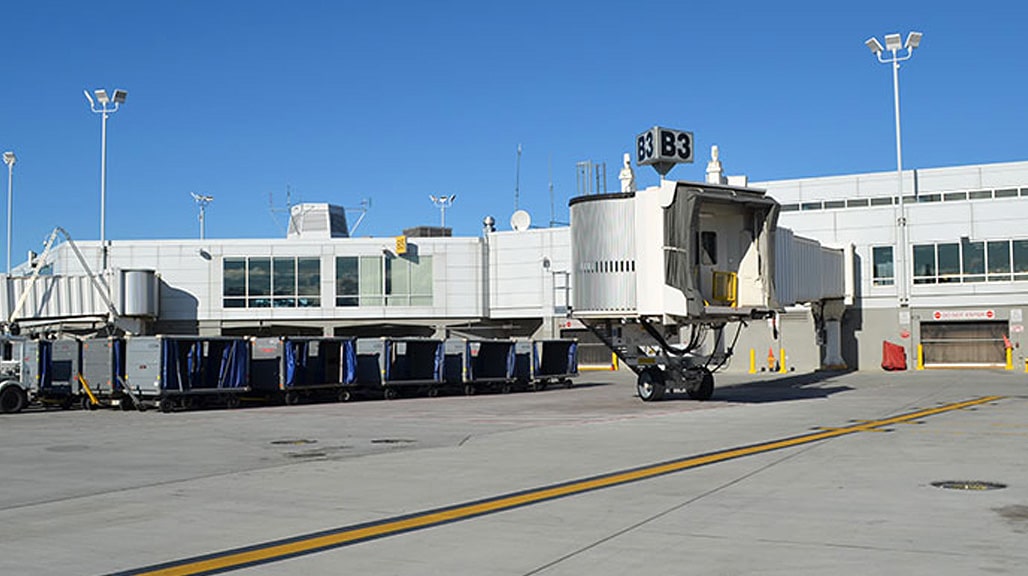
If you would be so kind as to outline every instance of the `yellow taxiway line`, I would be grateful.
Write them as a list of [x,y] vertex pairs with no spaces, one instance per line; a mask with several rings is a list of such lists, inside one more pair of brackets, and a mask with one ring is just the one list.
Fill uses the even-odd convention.
[[463,520],[585,492],[624,484],[719,462],[801,445],[859,432],[876,431],[883,427],[996,401],[1001,396],[986,396],[962,402],[953,403],[878,420],[860,421],[850,426],[823,428],[808,434],[713,452],[602,475],[422,512],[285,539],[116,573],[111,576],[193,576],[220,573],[308,554],[411,531]]

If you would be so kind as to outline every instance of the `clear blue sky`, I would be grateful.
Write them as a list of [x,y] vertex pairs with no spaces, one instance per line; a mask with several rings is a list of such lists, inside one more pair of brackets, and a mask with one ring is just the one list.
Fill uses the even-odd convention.
[[[129,101],[108,121],[108,239],[197,237],[197,210],[188,192],[209,193],[208,237],[283,237],[284,215],[275,224],[268,200],[283,208],[287,186],[296,201],[327,201],[351,207],[370,197],[372,205],[358,235],[391,236],[410,226],[440,222],[428,194],[458,194],[446,220],[459,235],[478,235],[484,215],[493,215],[504,230],[514,207],[516,148],[521,143],[520,206],[545,225],[551,218],[549,187],[551,165],[557,220],[567,221],[567,200],[576,194],[576,161],[607,162],[608,188],[615,190],[621,155],[631,150],[634,135],[656,124],[695,132],[697,163],[678,167],[670,177],[701,181],[710,145],[719,144],[726,172],[763,180],[895,169],[891,73],[862,44],[869,36],[918,30],[925,34],[921,47],[900,72],[905,168],[919,168],[1028,159],[1025,142],[1028,125],[1028,44],[1024,40],[1028,11],[1024,2],[851,2],[839,9],[834,2],[482,2],[247,1],[101,2],[8,2],[0,16],[3,88],[0,92],[0,149],[15,151],[14,260],[17,264],[58,224],[82,240],[99,238],[100,116],[90,112],[82,89],[126,89]],[[637,171],[641,186],[657,182],[653,171]]]

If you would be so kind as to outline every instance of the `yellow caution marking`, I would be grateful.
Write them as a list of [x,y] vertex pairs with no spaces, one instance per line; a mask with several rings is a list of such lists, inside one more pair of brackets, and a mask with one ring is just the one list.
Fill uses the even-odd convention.
[[594,490],[615,486],[738,458],[806,444],[859,432],[875,431],[879,428],[996,401],[1002,396],[988,396],[961,402],[948,404],[879,420],[863,421],[849,426],[823,429],[813,433],[715,452],[530,490],[423,512],[276,541],[117,573],[111,576],[193,576],[218,573],[281,560],[374,539],[462,520]]

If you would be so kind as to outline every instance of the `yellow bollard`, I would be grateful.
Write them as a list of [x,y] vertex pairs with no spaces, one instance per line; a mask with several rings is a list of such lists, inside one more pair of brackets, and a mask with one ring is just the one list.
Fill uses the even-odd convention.
[[786,358],[786,354],[784,348],[780,348],[779,363],[779,373],[787,373]]
[[1006,350],[1006,365],[1005,370],[1013,370],[1013,365],[1012,350],[1009,346]]
[[749,374],[753,374],[757,373],[755,355],[755,349],[751,348],[749,355],[750,359]]
[[918,343],[917,350],[917,359],[916,370],[925,370],[924,362],[923,345]]

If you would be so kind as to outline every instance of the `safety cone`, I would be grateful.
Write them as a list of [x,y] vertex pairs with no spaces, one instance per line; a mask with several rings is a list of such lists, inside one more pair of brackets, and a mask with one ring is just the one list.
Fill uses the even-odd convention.
[[777,371],[777,362],[775,356],[773,352],[773,347],[769,346],[768,357],[767,356],[768,370],[771,371]]

